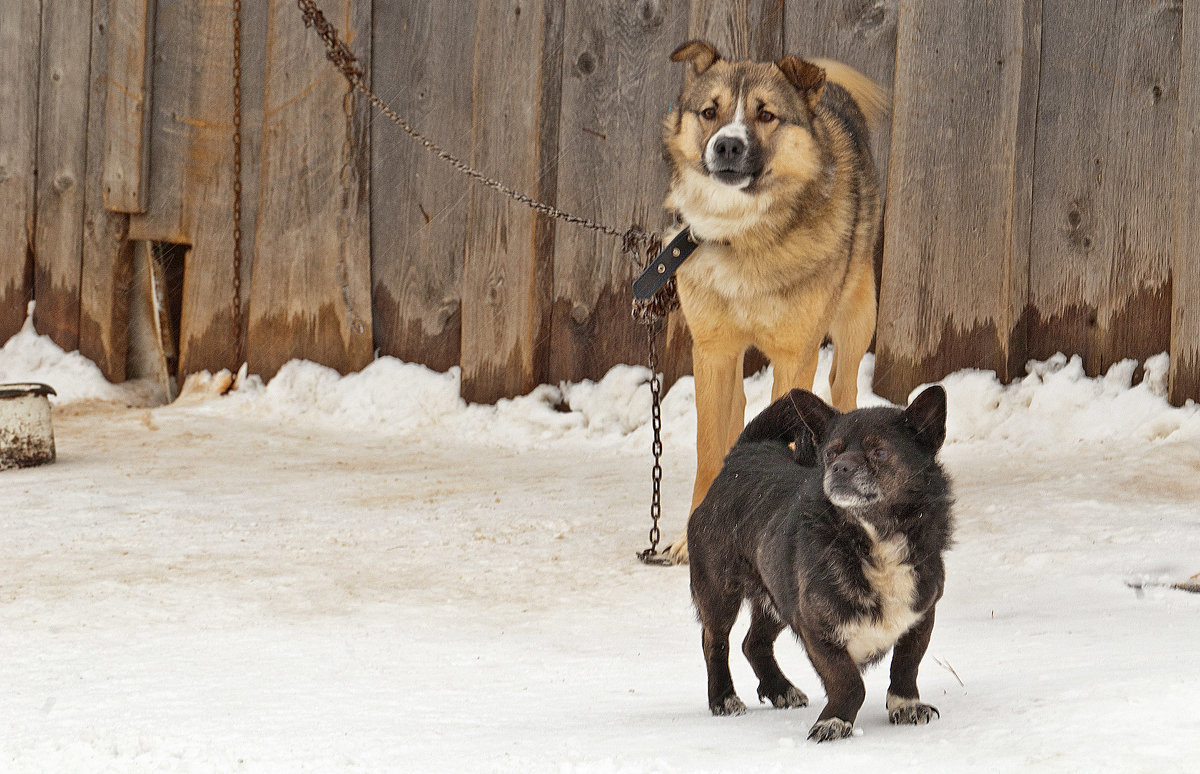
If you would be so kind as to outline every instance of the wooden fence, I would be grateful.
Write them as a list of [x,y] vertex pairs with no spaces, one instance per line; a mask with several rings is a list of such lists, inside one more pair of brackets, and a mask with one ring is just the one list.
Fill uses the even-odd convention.
[[[369,69],[372,88],[431,138],[487,174],[569,211],[613,225],[661,228],[667,173],[659,147],[660,121],[678,91],[683,73],[667,56],[681,40],[705,36],[730,56],[775,59],[785,52],[840,57],[894,88],[893,122],[874,138],[888,193],[877,343],[876,391],[898,400],[913,386],[964,366],[994,369],[1004,378],[1021,375],[1027,359],[1079,352],[1091,374],[1120,359],[1171,351],[1171,399],[1200,398],[1200,125],[1200,0],[807,0],[421,0],[322,0],[324,11]],[[629,284],[634,268],[612,239],[549,220],[463,179],[349,92],[291,0],[242,3],[242,174],[233,172],[233,0],[9,0],[0,16],[0,338],[16,332],[33,297],[38,330],[95,360],[113,381],[126,376],[133,258],[138,242],[187,246],[174,296],[179,373],[238,366],[239,350],[252,371],[270,377],[289,358],[304,357],[347,371],[362,368],[376,352],[443,369],[461,365],[463,396],[486,403],[549,382],[599,377],[615,363],[645,361],[644,333],[629,322]],[[663,333],[668,382],[691,368],[686,327],[675,318]],[[241,182],[240,267],[234,258],[233,195]]]

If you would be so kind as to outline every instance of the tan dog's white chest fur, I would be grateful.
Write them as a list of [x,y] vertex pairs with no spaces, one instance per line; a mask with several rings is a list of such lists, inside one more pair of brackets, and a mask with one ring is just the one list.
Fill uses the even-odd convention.
[[867,616],[838,628],[838,635],[855,663],[861,665],[868,662],[893,646],[897,640],[921,618],[921,613],[912,609],[916,588],[916,574],[912,565],[908,563],[908,542],[902,534],[880,541],[872,534],[871,558],[863,562],[863,572],[879,603],[879,617]]

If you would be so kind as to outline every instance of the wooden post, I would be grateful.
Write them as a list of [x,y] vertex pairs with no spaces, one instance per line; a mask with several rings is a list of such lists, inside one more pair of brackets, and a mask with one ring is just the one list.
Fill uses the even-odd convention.
[[1170,272],[1174,233],[1177,166],[1189,158],[1175,158],[1179,101],[1181,8],[1179,3],[1120,2],[1110,0],[1079,5],[1048,2],[1045,6],[1032,224],[1029,301],[1034,311],[1029,320],[1029,357],[1044,358],[1058,351],[1082,354],[1087,373],[1097,374],[1124,357],[1144,358],[1169,348],[1171,297]]
[[39,111],[37,153],[37,218],[34,247],[35,265],[34,275],[35,323],[39,332],[50,336],[63,350],[77,350],[79,337],[80,279],[83,236],[89,84],[88,80],[92,0],[57,0],[43,4],[38,107]]
[[1178,406],[1188,399],[1200,401],[1200,3],[1189,0],[1183,6],[1182,51],[1177,149],[1174,157],[1177,161],[1176,230],[1172,268],[1172,304],[1170,360],[1170,401]]
[[913,387],[964,367],[992,369],[1005,378],[1025,363],[1019,318],[1024,307],[1029,244],[1028,223],[1041,10],[1040,0],[988,5],[989,13],[966,13],[958,0],[913,0],[900,3],[885,244],[876,353],[875,392],[902,404]]
[[0,107],[4,114],[0,124],[0,342],[5,341],[20,330],[26,315],[27,305],[32,296],[32,269],[35,220],[35,185],[37,150],[37,108],[39,45],[41,24],[41,0],[24,0],[7,6],[0,16]]
[[[150,0],[110,0],[104,10],[110,22],[95,43],[107,41],[101,52],[107,51],[107,59],[99,59],[107,74],[104,103],[103,192],[104,204],[109,210],[131,213],[145,210],[150,116],[149,107],[153,20]],[[94,49],[93,60],[98,60]]]
[[[461,333],[461,302],[468,185],[474,185],[379,114],[371,120],[371,188],[372,298],[375,344],[379,352],[443,371],[459,364]],[[468,48],[475,39],[475,3],[463,3],[451,14],[432,4],[387,2],[374,5],[371,78],[374,88],[402,115],[429,138],[463,161],[471,157],[472,82],[473,58]]]
[[[369,163],[366,105],[351,93],[345,79],[327,62],[321,41],[301,24],[293,0],[271,0],[269,14],[258,211],[246,355],[251,371],[269,378],[291,358],[308,358],[347,373],[369,364],[372,353],[370,296]],[[370,65],[371,3],[364,0],[341,0],[325,3],[324,12],[366,68]]]
[[[527,392],[545,379],[549,336],[552,249],[555,225],[547,218],[482,186],[472,185],[468,193],[468,222],[463,279],[461,395],[469,401],[487,403]],[[473,95],[472,166],[539,200],[554,203],[556,196],[559,103],[562,48],[562,8],[556,0],[482,0],[477,6]]]
[[94,0],[92,4],[90,86],[89,109],[87,116],[87,156],[84,204],[85,208],[80,295],[79,351],[97,364],[108,381],[119,382],[126,378],[125,369],[129,312],[128,292],[131,273],[131,252],[129,243],[125,241],[129,218],[127,214],[110,212],[104,208],[103,159],[106,153],[106,116],[113,115],[106,105],[106,98],[113,93],[108,87],[108,36],[118,27],[113,24],[109,12],[118,0]]
[[[566,4],[563,87],[561,112],[558,201],[565,210],[621,229],[635,223],[645,230],[665,232],[671,222],[662,205],[669,179],[668,167],[661,159],[662,119],[678,92],[681,67],[669,61],[670,52],[686,38],[686,3],[675,0],[647,0],[637,3],[609,0],[602,3],[574,0]],[[631,283],[639,268],[635,260],[621,251],[621,240],[571,225],[556,229],[553,310],[549,383],[597,379],[617,363],[645,363],[646,337],[643,327],[631,320]]]

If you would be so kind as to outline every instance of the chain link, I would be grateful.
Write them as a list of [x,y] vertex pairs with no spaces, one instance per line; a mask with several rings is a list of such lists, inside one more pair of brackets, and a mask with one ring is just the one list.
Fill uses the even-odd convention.
[[233,134],[233,289],[232,308],[235,348],[235,367],[240,367],[243,358],[242,314],[241,301],[242,235],[242,130],[241,43],[242,21],[241,16],[242,0],[232,0],[233,24]]

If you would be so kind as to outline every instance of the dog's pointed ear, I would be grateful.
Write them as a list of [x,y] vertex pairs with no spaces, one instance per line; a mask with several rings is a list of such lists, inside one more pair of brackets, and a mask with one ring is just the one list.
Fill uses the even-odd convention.
[[787,79],[797,90],[811,111],[815,109],[821,98],[826,81],[826,74],[824,69],[812,63],[794,56],[789,55],[781,59],[776,63]]
[[947,399],[945,389],[938,385],[933,385],[919,394],[903,412],[904,422],[915,432],[918,442],[931,451],[937,451],[945,441],[946,429]]
[[713,45],[703,40],[693,40],[680,45],[671,55],[672,61],[679,62],[689,61],[692,65],[691,77],[697,76],[702,74],[710,68],[713,64],[722,58]]
[[816,445],[824,444],[829,426],[836,417],[840,416],[840,412],[828,405],[818,397],[809,391],[797,388],[790,391],[788,397],[803,422],[811,432]]

